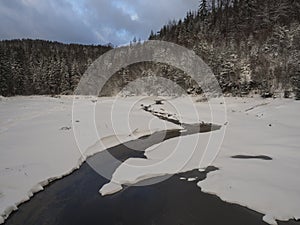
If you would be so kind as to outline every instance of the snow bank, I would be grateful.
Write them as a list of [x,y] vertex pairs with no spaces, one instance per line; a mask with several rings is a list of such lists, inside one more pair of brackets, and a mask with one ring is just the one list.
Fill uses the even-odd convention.
[[[178,138],[174,138],[166,141],[163,144],[157,145],[146,150],[147,159],[131,158],[127,160],[119,167],[117,169],[113,175],[111,182],[101,188],[99,192],[103,195],[106,195],[114,193],[120,190],[113,190],[108,187],[114,188],[114,185],[110,184],[134,184],[140,181],[155,177],[187,171],[192,170],[190,169],[198,168],[199,164],[199,160],[193,160],[193,162],[189,161],[193,158],[193,155],[198,154],[204,151],[204,148],[199,145],[196,153],[194,153],[194,145],[197,145],[198,134]],[[210,136],[207,133],[206,136]]]
[[[220,170],[209,173],[207,179],[197,183],[204,192],[217,195],[225,201],[241,205],[266,215],[261,219],[270,224],[277,224],[276,220],[300,219],[300,180],[298,175],[300,171],[300,153],[299,149],[300,143],[299,131],[300,127],[300,120],[299,116],[300,102],[285,99],[265,100],[258,98],[226,98],[226,103],[228,120],[225,124],[227,129],[219,154],[212,164]],[[209,139],[209,134],[199,134],[171,139],[150,148],[146,152],[147,159],[129,159],[120,166],[115,172],[111,183],[120,185],[125,184],[135,184],[140,181],[153,177],[181,172],[204,167],[205,163],[199,160]],[[185,110],[185,101],[181,98],[171,100],[182,103],[178,106],[182,108],[180,119],[188,123],[199,122],[198,118],[194,117],[189,110]],[[196,107],[205,122],[209,122],[211,118],[207,110],[206,103],[198,103]],[[262,158],[244,159],[231,158],[236,155],[257,156],[262,155],[269,156],[273,160],[263,160]],[[174,108],[170,107],[152,106],[159,110],[174,115]],[[108,184],[100,190],[102,195],[113,193],[120,190],[110,189]],[[194,152],[191,147],[197,142]]]
[[122,186],[120,184],[116,184],[116,183],[111,182],[109,183],[104,185],[99,192],[102,195],[108,195],[113,194],[120,191],[121,189],[122,191]]
[[[222,125],[222,130],[214,131],[217,140],[222,139],[226,128],[225,137],[217,157],[213,154],[208,154],[203,160],[202,156],[209,143],[218,143],[212,139],[211,133],[196,134],[167,140],[146,150],[147,159],[128,159],[114,173],[111,182],[102,187],[100,191],[102,195],[111,194],[121,190],[123,184],[134,184],[145,179],[196,169],[202,170],[214,159],[213,166],[220,168],[208,174],[207,178],[197,184],[205,192],[217,195],[225,201],[239,204],[264,214],[263,220],[270,224],[276,224],[276,220],[300,219],[300,180],[298,175],[300,171],[300,139],[299,135],[300,123],[299,115],[300,103],[292,100],[270,100],[243,98],[226,98],[227,120],[217,116],[225,106],[218,98],[214,100],[214,113],[210,111],[211,105],[204,102],[195,102],[191,109],[191,98],[170,99],[165,105],[151,105],[155,111],[167,114],[185,123],[213,122]],[[78,99],[78,106],[72,116],[72,97],[51,98],[34,96],[6,98],[0,104],[0,224],[21,203],[28,200],[34,193],[40,191],[50,182],[72,172],[79,167],[86,157],[107,148],[160,130],[181,128],[168,122],[164,122],[141,109],[141,104],[152,104],[154,99],[122,98],[116,101],[110,98],[93,99],[88,97],[82,101]],[[231,158],[236,155],[258,156],[262,155],[269,156],[273,160]],[[211,149],[220,147],[216,145]]]
[[[72,115],[73,96],[64,96],[56,98],[37,96],[19,97],[6,98],[5,101],[0,101],[0,222],[2,223],[8,216],[21,203],[28,200],[34,193],[43,190],[43,186],[56,179],[61,178],[79,168],[88,156],[126,141],[132,140],[159,130],[179,128],[171,123],[161,121],[150,114],[140,110],[140,106],[135,104],[139,98],[119,99],[121,103],[114,106],[115,101],[110,98],[95,99],[91,97],[76,98],[80,103]],[[94,108],[95,120],[91,123],[88,117],[90,108]],[[123,114],[128,111],[130,106],[130,124],[124,124],[128,116]],[[80,132],[81,139],[76,139],[73,132]],[[96,131],[96,135],[89,130],[92,125]]]
[[[246,100],[229,101],[227,105],[229,112],[229,123],[220,154],[214,163],[220,170],[209,173],[207,179],[199,182],[198,184],[204,192],[215,194],[225,201],[239,204],[259,212],[265,215],[263,220],[270,224],[276,224],[276,220],[286,221],[290,219],[296,219],[300,217],[300,181],[299,177],[300,167],[300,150],[299,152],[300,140],[299,132],[300,126],[300,118],[298,113],[300,109],[300,103],[292,100]],[[253,160],[241,159],[231,159],[232,155],[267,155],[274,159],[270,161],[258,159]]]
[[15,97],[6,99],[5,104],[0,103],[0,128],[0,155],[0,215],[5,219],[12,211],[17,209],[17,205],[27,200],[36,192],[42,190],[42,186],[47,185],[47,181],[71,172],[72,169],[77,166],[81,155],[76,146],[72,132],[72,130],[60,130],[62,127],[71,126],[70,110],[72,99],[61,100],[48,97]]
[[[209,133],[196,134],[185,136],[181,136],[177,138],[173,138],[151,147],[146,150],[145,155],[148,159],[131,158],[127,160],[121,165],[117,169],[113,175],[111,182],[101,188],[99,192],[103,195],[112,194],[120,190],[113,190],[115,184],[121,185],[126,184],[135,184],[139,182],[150,178],[179,173],[189,171],[195,169],[208,167],[218,153],[217,151],[222,140],[226,127],[224,125],[220,130]],[[212,122],[223,125],[226,121],[226,115],[224,115],[224,105],[219,103],[223,101],[221,100],[213,101],[215,111],[214,114],[219,116],[212,117],[211,107],[208,103],[200,104],[194,104],[194,99],[187,97],[168,100],[170,101],[162,105],[152,105],[151,110],[169,115],[173,118],[176,117],[180,122],[193,124],[201,121]],[[193,181],[193,179],[189,179],[189,181]],[[111,185],[112,189],[108,189]]]
[[193,182],[197,180],[199,178],[197,177],[193,178],[188,178],[187,182],[188,181],[189,182]]

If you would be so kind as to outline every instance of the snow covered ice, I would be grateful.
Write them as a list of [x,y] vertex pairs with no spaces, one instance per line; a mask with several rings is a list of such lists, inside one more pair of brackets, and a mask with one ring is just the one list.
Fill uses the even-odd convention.
[[[204,192],[218,195],[222,200],[244,206],[266,215],[263,219],[270,224],[276,224],[276,220],[285,221],[291,219],[300,219],[300,177],[299,179],[300,166],[299,162],[300,158],[300,118],[299,114],[300,106],[300,102],[289,100],[261,100],[243,99],[235,100],[231,99],[227,101],[229,123],[220,153],[213,165],[221,169],[220,170],[209,173],[207,179],[199,182],[198,184]],[[234,159],[230,157],[234,155],[265,155],[270,157],[274,160],[248,159]]]
[[[203,154],[210,139],[211,133],[194,134],[170,139],[148,148],[145,153],[147,159],[132,158],[127,160],[114,172],[111,182],[99,188],[102,195],[112,194],[121,190],[123,184],[133,185],[140,181],[153,177],[198,169],[202,171],[207,167],[206,160],[214,159],[212,165],[220,169],[208,173],[207,178],[197,184],[202,191],[219,196],[222,200],[242,205],[265,215],[262,219],[270,224],[276,224],[276,220],[300,219],[300,180],[298,175],[300,171],[300,139],[299,135],[300,125],[300,103],[295,100],[250,98],[226,98],[227,119],[213,122],[223,126],[219,131],[213,131],[223,140],[218,156],[211,155],[205,160],[199,160]],[[120,98],[116,104],[114,98],[99,98],[96,103],[91,97],[85,97],[77,111],[72,115],[73,96],[56,98],[41,96],[2,98],[0,104],[0,223],[4,222],[8,215],[21,203],[27,200],[36,192],[43,190],[43,187],[53,180],[60,178],[78,168],[87,157],[112,146],[158,131],[169,129],[183,129],[178,125],[164,121],[141,109],[141,104],[150,104],[153,99],[149,98],[140,101],[140,97]],[[185,123],[212,122],[212,116],[207,102],[196,102],[197,98],[192,98],[195,108],[199,113],[198,117],[187,106],[187,96],[168,100],[169,104],[151,106],[154,111],[167,114]],[[86,119],[87,109],[95,106],[95,120],[93,124]],[[86,132],[92,125],[98,131],[97,135]],[[254,156],[268,156],[273,160],[265,160]],[[237,156],[253,156],[253,158],[231,158]],[[219,108],[226,107],[216,101]],[[74,138],[82,135],[84,139],[80,140]],[[195,181],[193,176],[185,180]],[[123,114],[130,111],[129,115]]]
[[[247,98],[226,98],[226,102],[228,121],[224,124],[227,130],[219,153],[212,165],[220,169],[209,173],[207,179],[199,182],[198,186],[205,192],[217,195],[225,201],[241,205],[266,215],[261,219],[270,224],[276,224],[276,220],[299,219],[300,197],[300,180],[297,175],[300,171],[300,154],[299,150],[300,142],[299,136],[300,120],[298,113],[300,108],[300,103],[294,100],[272,99],[268,100]],[[182,153],[191,154],[191,150],[186,146],[192,146],[199,134],[168,140],[145,151],[148,159],[129,159],[117,169],[113,176],[112,184],[134,184],[142,180],[157,176],[182,172],[198,168],[203,171],[203,165],[199,165],[199,161],[210,134],[201,134],[196,148],[191,159],[186,161],[183,168],[179,166],[184,156]],[[209,121],[209,112],[203,107],[203,103],[199,103],[197,107],[205,121]],[[193,116],[187,112],[180,117],[189,122],[193,122]],[[173,159],[162,165],[158,162],[162,162],[171,151]],[[237,159],[231,157],[238,155],[253,156],[253,159]],[[259,159],[254,156],[269,156],[272,160]],[[181,101],[184,109],[184,100],[179,98],[173,101]],[[156,166],[151,167],[145,166],[154,162]],[[102,194],[109,190],[106,185],[106,190],[102,190]],[[145,167],[134,168],[143,164]]]
[[[97,105],[101,110],[95,122],[96,128],[100,131],[97,136],[88,133],[88,129],[95,124],[90,124],[86,118],[87,108],[95,106],[95,103],[92,97],[83,97],[77,110],[73,115],[74,122],[72,125],[72,112],[73,96],[62,96],[59,98],[54,98],[42,96],[32,96],[30,97],[19,97],[3,98],[0,102],[0,222],[4,222],[4,220],[21,203],[28,200],[34,193],[42,190],[44,186],[53,180],[58,179],[72,172],[80,167],[87,157],[105,149],[119,144],[126,141],[132,140],[159,130],[172,129],[178,128],[178,126],[167,122],[161,121],[150,114],[141,110],[137,106],[131,109],[135,119],[131,119],[130,125],[130,129],[123,124],[127,117],[123,114],[129,106],[137,100],[137,98],[125,99],[117,106],[118,110],[111,110],[115,99],[102,98]],[[83,131],[81,140],[76,140],[73,131]],[[111,117],[111,112],[114,112],[114,118],[119,119],[112,122]],[[79,147],[77,141],[81,141]],[[148,126],[150,122],[151,127]],[[100,144],[99,139],[102,140]]]

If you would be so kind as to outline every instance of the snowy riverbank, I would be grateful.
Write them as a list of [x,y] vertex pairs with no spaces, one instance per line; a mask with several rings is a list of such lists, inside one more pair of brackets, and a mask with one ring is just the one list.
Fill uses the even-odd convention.
[[[78,169],[86,157],[107,148],[129,140],[132,140],[159,130],[171,129],[178,128],[178,126],[160,120],[140,109],[140,106],[134,104],[138,98],[126,99],[120,104],[118,104],[118,110],[113,110],[114,100],[107,98],[102,98],[96,105],[100,111],[94,125],[102,132],[98,132],[99,138],[102,139],[102,144],[98,144],[98,138],[90,139],[85,143],[89,148],[79,151],[73,131],[72,120],[72,109],[73,97],[63,96],[60,98],[55,98],[40,96],[21,97],[2,98],[0,102],[0,223],[3,223],[5,218],[23,202],[28,200],[36,192],[43,190],[43,186],[47,185],[50,181],[61,178],[62,176],[70,174],[74,169]],[[76,129],[85,131],[91,125],[86,122],[85,114],[88,107],[93,107],[96,103],[91,97],[85,97],[81,104],[82,106],[77,107],[77,118],[73,118],[76,125]],[[131,113],[135,115],[135,119],[131,120],[130,127],[124,126],[124,122],[127,121],[127,115],[123,114],[129,106],[133,106]],[[112,125],[111,116],[113,111],[114,120]],[[151,120],[151,127],[148,126]]]
[[[141,109],[141,104],[152,104],[154,99],[134,97],[120,99],[116,102],[110,98],[100,98],[96,100],[87,96],[72,117],[72,97],[55,98],[39,96],[23,97],[1,98],[0,107],[0,224],[22,202],[27,200],[51,180],[57,179],[79,167],[86,157],[122,142],[135,139],[154,132],[169,129],[183,129],[180,126],[164,121]],[[300,140],[299,136],[300,124],[299,112],[300,102],[284,99],[238,98],[226,98],[227,119],[214,117],[214,123],[222,125],[221,131],[213,131],[223,142],[213,165],[219,169],[208,174],[208,178],[198,183],[202,191],[217,195],[225,201],[236,203],[264,214],[264,220],[273,225],[277,220],[300,219],[300,180],[297,175],[300,171]],[[197,169],[203,169],[214,155],[208,155],[208,159],[200,160],[210,140],[211,133],[206,133],[179,137],[165,141],[146,150],[147,159],[129,159],[118,168],[113,175],[112,182],[101,188],[101,194],[110,194],[122,189],[122,184],[134,184],[147,178]],[[197,98],[190,99],[186,98],[169,99],[168,104],[151,106],[154,111],[180,120],[185,123],[212,122],[212,117],[209,104],[203,102],[196,102]],[[87,130],[91,125],[95,126],[99,137],[82,133],[89,136],[87,143],[79,143],[79,150],[73,131]],[[87,108],[95,106],[95,124],[90,124],[85,118]],[[215,114],[221,113],[225,105],[219,103],[215,110]],[[261,158],[244,159],[251,156],[265,156],[273,160]],[[196,115],[189,104],[192,99],[194,108],[200,115]],[[134,166],[144,167],[145,168],[136,170]],[[245,158],[232,156],[246,156]],[[102,144],[98,141],[102,138]]]

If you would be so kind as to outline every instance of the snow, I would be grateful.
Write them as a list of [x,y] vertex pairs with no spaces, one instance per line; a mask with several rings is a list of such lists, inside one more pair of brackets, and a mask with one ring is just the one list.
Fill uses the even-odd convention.
[[189,182],[193,182],[197,180],[197,177],[193,178],[188,178],[187,182],[188,181]]
[[[145,155],[148,159],[132,158],[127,160],[117,168],[113,175],[110,183],[122,185],[134,184],[147,179],[166,175],[170,175],[182,172],[186,172],[195,169],[209,166],[217,154],[218,147],[222,140],[226,127],[224,125],[221,130],[208,133],[196,134],[169,139],[159,144],[154,145],[145,151]],[[209,122],[213,122],[217,124],[224,124],[226,121],[226,114],[224,109],[223,99],[215,99],[209,103],[195,103],[195,98],[185,97],[169,99],[162,105],[151,105],[151,110],[156,112],[163,113],[179,120],[180,122],[189,124],[198,123],[201,121]],[[101,195],[106,195],[116,193],[109,189],[109,183],[100,189]],[[212,107],[214,110],[213,114],[211,111]]]
[[[222,200],[242,205],[261,213],[265,215],[263,219],[270,224],[275,224],[276,220],[286,221],[292,219],[300,217],[300,180],[298,175],[300,171],[299,158],[300,160],[300,153],[299,149],[300,143],[299,135],[300,123],[299,113],[300,103],[292,100],[253,100],[245,99],[245,103],[237,102],[227,103],[227,107],[235,113],[229,113],[229,123],[220,154],[215,161],[213,165],[221,169],[220,170],[209,173],[207,179],[198,183],[199,187],[205,192],[218,195]],[[270,161],[258,159],[254,160],[240,159],[235,159],[229,158],[234,155],[266,155],[274,159]]]
[[121,190],[122,190],[122,186],[120,184],[116,184],[116,183],[111,182],[103,186],[101,190],[98,192],[102,195],[104,195],[104,193],[108,195],[118,192]]
[[[101,195],[113,194],[121,190],[123,185],[136,185],[140,181],[155,177],[159,177],[197,169],[202,172],[207,166],[212,165],[220,169],[207,174],[206,179],[197,183],[201,191],[219,196],[222,200],[244,206],[263,214],[263,220],[270,224],[276,224],[278,220],[300,219],[300,181],[299,177],[300,167],[300,139],[299,135],[300,121],[298,113],[300,109],[300,102],[287,99],[236,98],[225,98],[226,104],[220,99],[214,99],[210,102],[196,102],[197,98],[181,97],[167,99],[163,105],[152,105],[150,109],[185,123],[211,122],[222,125],[221,129],[214,132],[189,135],[170,139],[146,149],[147,159],[135,158],[128,159],[116,169],[110,182],[99,189]],[[80,167],[87,157],[112,146],[158,131],[169,129],[182,129],[182,127],[163,121],[142,109],[141,104],[146,105],[154,104],[155,97],[106,98],[76,97],[73,105],[73,96],[56,98],[41,96],[0,98],[0,222],[1,224],[17,206],[28,199],[54,179],[58,179]],[[265,155],[273,160],[231,158],[236,155],[258,156]],[[195,178],[179,178],[192,182]]]
[[144,112],[141,108],[142,102],[152,101],[152,98],[144,97],[133,97],[129,98],[104,98],[98,99],[97,104],[90,104],[90,102],[83,98],[75,99],[73,107],[73,119],[81,122],[74,124],[74,131],[77,143],[81,152],[85,155],[92,155],[96,152],[99,152],[99,149],[103,150],[124,142],[136,139],[142,136],[153,133],[157,131],[168,129],[181,129],[181,127],[168,122],[164,122],[148,113]]
[[[73,97],[62,96],[58,98],[54,98],[43,96],[32,96],[28,97],[19,97],[3,98],[0,102],[0,222],[4,221],[13,210],[21,203],[28,200],[35,193],[42,190],[49,182],[63,177],[78,168],[85,161],[86,157],[109,147],[114,146],[125,141],[132,140],[159,130],[181,128],[176,125],[162,121],[148,113],[140,110],[140,106],[135,104],[140,98],[119,99],[120,104],[113,99],[107,98],[96,99],[97,103],[93,97],[74,97],[78,101],[72,114]],[[128,120],[130,124],[123,124],[126,119],[124,114],[130,106],[130,115],[135,117]],[[95,119],[91,122],[88,117],[91,108],[95,114]],[[96,134],[90,132],[91,127],[95,128]],[[76,137],[81,135],[80,139]]]
[[[238,98],[226,98],[227,120],[221,130],[213,133],[222,135],[222,130],[226,128],[225,136],[218,155],[211,165],[220,169],[209,173],[207,179],[197,183],[203,192],[216,195],[225,201],[241,205],[266,215],[261,219],[270,224],[277,224],[276,220],[284,221],[300,218],[300,180],[298,175],[300,171],[300,153],[299,149],[300,143],[299,133],[300,121],[298,113],[300,109],[300,102],[284,99]],[[204,162],[201,157],[204,153],[206,144],[210,142],[210,134],[205,133],[179,137],[165,141],[146,150],[147,159],[128,159],[115,171],[111,182],[116,184],[135,184],[143,180],[154,177],[182,172],[198,168],[201,172],[211,157]],[[175,101],[181,102],[181,110],[180,119],[190,123],[200,121],[185,109],[184,100],[180,99],[170,100],[173,105]],[[196,107],[204,121],[210,121],[210,115],[206,109],[205,103],[198,103]],[[257,156],[262,155],[270,157],[274,160],[252,159],[233,159],[235,155]],[[171,108],[164,107],[161,111],[174,114]],[[114,193],[101,189],[101,195]]]
[[[132,158],[128,159],[121,165],[117,169],[113,175],[111,183],[116,184],[134,184],[140,181],[155,177],[171,174],[175,174],[181,172],[185,172],[193,169],[199,167],[199,160],[191,160],[192,157],[196,158],[195,154],[196,155],[200,154],[205,150],[199,145],[196,152],[193,146],[197,144],[198,134],[177,138],[170,139],[164,142],[163,143],[147,149],[145,154],[148,159]],[[106,195],[114,193],[113,191],[108,189],[106,185],[105,189],[102,187],[100,191],[102,195]],[[209,134],[204,135],[209,137]],[[204,143],[204,138],[202,143]]]
[[5,102],[0,102],[0,128],[0,150],[0,194],[0,215],[5,218],[11,213],[11,211],[17,209],[17,205],[29,199],[35,192],[40,191],[47,181],[55,177],[61,177],[61,175],[70,173],[74,167],[78,165],[78,161],[81,155],[76,146],[72,131],[63,131],[59,128],[66,126],[71,126],[70,112],[67,111],[68,106],[67,102],[57,99],[45,97],[16,97],[14,98],[7,98]]
[[277,225],[277,221],[273,218],[275,217],[270,217],[270,215],[266,215],[263,217],[263,221],[271,225]]

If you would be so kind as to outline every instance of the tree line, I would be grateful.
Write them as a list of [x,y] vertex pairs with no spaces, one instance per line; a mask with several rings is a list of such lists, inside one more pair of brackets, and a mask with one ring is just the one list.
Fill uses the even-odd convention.
[[89,65],[97,58],[104,53],[112,48],[111,46],[91,46],[72,44],[65,44],[54,42],[39,40],[12,40],[8,41],[0,41],[0,95],[7,96],[20,95],[71,94],[76,87],[81,77]]
[[197,10],[187,12],[186,17],[177,21],[170,21],[165,25],[156,33],[152,31],[149,38],[151,40],[161,40],[173,42],[194,50],[205,62],[209,64],[218,79],[223,91],[238,95],[248,94],[249,92],[254,91],[264,95],[274,95],[278,93],[285,93],[286,96],[295,93],[297,98],[300,98],[300,1],[294,0],[201,0]]
[[[173,42],[193,50],[210,66],[219,82],[223,92],[236,96],[241,96],[256,93],[266,97],[283,94],[286,98],[294,95],[300,100],[300,0],[201,0],[198,9],[187,12],[184,19],[170,21],[157,32],[151,31],[149,40],[161,40]],[[48,94],[72,94],[77,85],[80,78],[90,64],[102,54],[111,49],[113,46],[90,46],[71,44],[67,45],[56,42],[37,40],[12,40],[0,42],[0,95],[8,96],[17,95]],[[161,75],[177,83],[191,94],[200,94],[201,90],[186,74],[167,65],[148,63],[141,63],[121,69],[105,86],[104,95],[112,95],[116,93],[129,83],[141,76],[152,76]],[[139,44],[135,37],[132,44]]]

